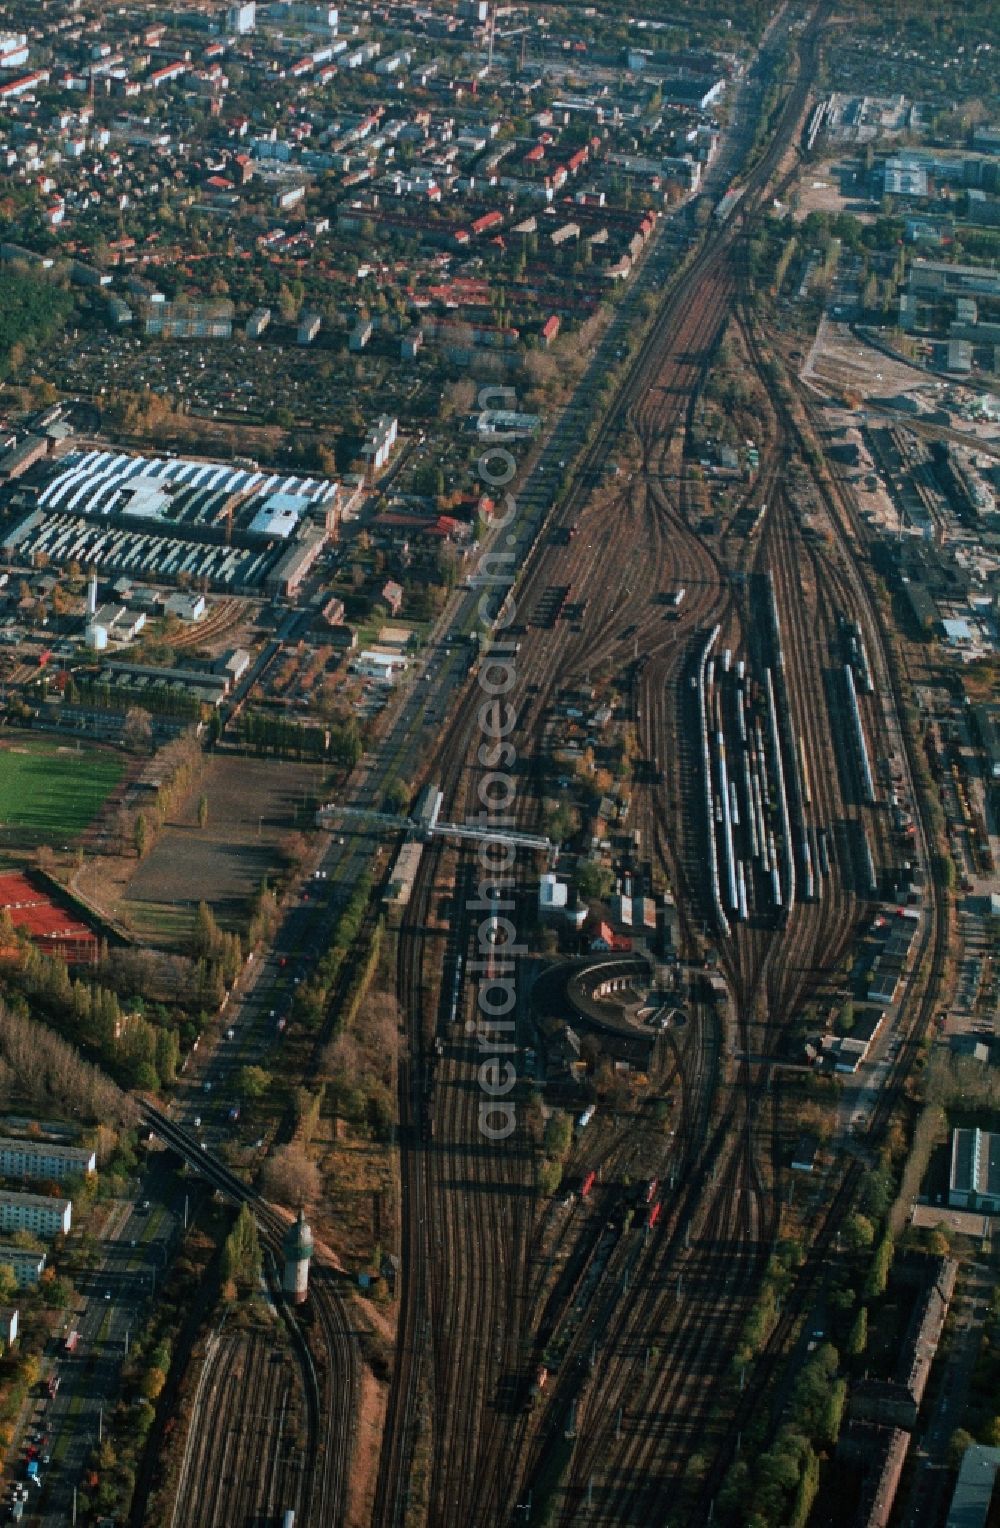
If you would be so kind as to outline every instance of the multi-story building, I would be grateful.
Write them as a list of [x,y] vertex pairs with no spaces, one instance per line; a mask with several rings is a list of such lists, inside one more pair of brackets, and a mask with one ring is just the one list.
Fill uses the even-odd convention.
[[253,312],[247,322],[246,333],[248,339],[258,339],[264,332],[271,321],[271,309],[267,307],[261,307]]
[[0,1174],[7,1177],[46,1178],[58,1181],[94,1172],[96,1168],[96,1154],[92,1149],[70,1146],[48,1141],[0,1137]]
[[17,1307],[7,1306],[0,1306],[0,1351],[6,1352],[17,1341],[19,1326],[19,1311]]
[[0,1191],[0,1231],[26,1230],[40,1236],[50,1236],[59,1232],[68,1233],[71,1225],[72,1205],[71,1200],[28,1193]]
[[237,35],[246,35],[254,31],[256,23],[256,5],[255,0],[240,0],[240,3],[235,3],[229,6],[227,13],[227,31]]
[[319,314],[312,312],[308,312],[301,315],[297,331],[297,343],[304,346],[310,344],[318,334],[321,326],[321,318]]
[[380,470],[387,462],[397,438],[398,422],[395,417],[382,415],[370,429],[362,453],[371,472]]
[[270,23],[289,25],[309,30],[336,32],[339,24],[339,12],[337,7],[324,3],[309,3],[305,0],[273,0],[262,8],[262,13]]
[[213,300],[206,302],[178,302],[152,301],[142,307],[145,335],[173,339],[230,339],[232,334],[233,304],[227,301]]
[[7,33],[0,33],[0,69],[14,69],[26,66],[29,59],[29,50],[27,36],[23,34]]
[[45,1267],[46,1257],[44,1253],[33,1251],[8,1243],[0,1243],[0,1266],[6,1266],[12,1269],[18,1288],[32,1287],[37,1284]]

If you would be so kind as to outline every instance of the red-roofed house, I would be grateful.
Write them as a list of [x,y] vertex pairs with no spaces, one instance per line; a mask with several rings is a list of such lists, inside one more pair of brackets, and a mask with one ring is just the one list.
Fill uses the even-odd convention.
[[503,214],[497,210],[493,210],[474,220],[471,226],[473,233],[479,235],[498,227],[503,224]]
[[0,99],[11,98],[25,94],[44,84],[49,83],[50,75],[48,69],[42,69],[0,84]]
[[147,83],[151,89],[157,89],[162,85],[168,84],[184,75],[187,71],[187,64],[180,60],[162,67],[148,76]]

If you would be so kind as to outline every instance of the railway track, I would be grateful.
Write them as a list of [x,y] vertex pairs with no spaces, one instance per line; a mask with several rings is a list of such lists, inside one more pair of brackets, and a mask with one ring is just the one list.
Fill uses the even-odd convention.
[[[302,1522],[310,1528],[326,1528],[345,1519],[356,1423],[359,1386],[359,1363],[354,1334],[333,1271],[316,1261],[311,1269],[309,1306],[318,1332],[318,1354],[315,1359],[304,1331],[282,1299],[277,1304],[298,1360],[304,1393],[302,1477],[299,1487]],[[236,1203],[248,1203],[257,1221],[266,1255],[277,1261],[288,1222],[247,1183],[201,1146],[196,1138],[147,1100],[140,1100],[140,1110],[146,1122],[166,1145],[175,1150],[217,1189]]]
[[303,1437],[301,1431],[303,1400],[294,1369],[274,1347],[269,1335],[261,1331],[251,1333],[225,1332],[211,1342],[190,1425],[190,1436],[171,1520],[177,1528],[229,1528],[234,1522],[251,1521],[259,1513],[276,1518],[285,1510],[303,1511]]
[[[919,817],[918,855],[930,870],[931,850],[927,804],[917,792],[913,742],[898,724],[903,704],[901,676],[896,669],[878,605],[859,565],[865,534],[850,499],[821,474],[813,474],[833,537],[832,555],[827,555],[794,534],[794,521],[785,495],[771,535],[797,544],[798,556],[776,555],[773,546],[768,564],[777,568],[781,590],[778,603],[797,623],[793,650],[800,689],[809,701],[799,712],[801,726],[808,727],[805,711],[823,705],[824,696],[805,676],[828,656],[837,636],[834,616],[847,611],[864,629],[875,659],[877,692],[891,701],[884,709],[870,707],[867,720],[883,751],[891,743],[905,755],[909,789]],[[808,1304],[843,1219],[853,1205],[864,1168],[856,1159],[843,1176],[811,1242],[806,1265],[797,1277],[750,1385],[737,1404],[716,1454],[721,1468],[735,1458],[741,1434],[769,1386]],[[908,1015],[906,1042],[878,1096],[869,1132],[875,1139],[887,1123],[934,1010],[945,960],[947,927],[933,875],[928,875],[928,911],[918,944],[915,970],[929,957],[924,994]],[[851,937],[850,894],[842,884],[830,910],[832,920],[824,932],[826,964],[835,963]],[[805,628],[792,587],[799,588],[803,553],[813,569],[818,597],[818,625]],[[815,772],[820,810],[829,813],[838,805],[839,777],[830,737],[825,766]],[[806,454],[804,431],[789,406],[777,403],[779,438]],[[772,1011],[794,999],[798,979],[786,969],[769,983]],[[701,1490],[694,1511],[708,1514],[720,1474]],[[762,365],[761,343],[744,313],[741,322],[758,366]],[[893,725],[887,718],[891,707],[897,719]],[[811,648],[811,662],[802,665]]]
[[[649,1523],[681,1499],[693,1522],[706,1522],[713,1489],[796,1326],[861,1171],[846,1172],[813,1241],[809,1261],[743,1394],[737,1390],[730,1360],[780,1223],[776,1106],[768,1060],[789,1016],[847,947],[862,907],[844,866],[831,869],[821,904],[797,903],[782,926],[748,920],[716,944],[731,996],[733,1057],[703,1014],[673,1053],[666,1078],[680,1082],[679,1134],[662,1158],[671,1180],[658,1225],[637,1227],[613,1190],[539,1226],[528,1138],[521,1132],[500,1149],[485,1146],[477,1124],[477,1036],[448,1021],[435,909],[445,886],[453,887],[450,958],[463,957],[459,1018],[471,1017],[478,987],[467,975],[481,949],[470,889],[477,874],[471,850],[426,849],[398,942],[397,982],[411,1045],[400,1070],[403,1272],[397,1354],[376,1493],[375,1524],[499,1525],[514,1521],[517,1505],[560,1457],[568,1428],[572,1446],[557,1475],[562,1523]],[[758,540],[744,549],[725,535],[713,545],[701,534],[683,450],[695,400],[732,311],[757,371],[767,368],[762,342],[746,309],[742,232],[773,187],[806,101],[827,6],[817,6],[800,43],[801,65],[773,141],[747,179],[746,192],[731,224],[713,229],[658,314],[615,401],[580,460],[575,489],[547,523],[560,543],[537,539],[516,590],[519,608],[539,621],[517,666],[518,825],[538,829],[546,715],[559,685],[630,666],[626,706],[648,774],[635,788],[631,812],[653,871],[676,890],[686,951],[706,950],[703,846],[689,788],[669,772],[673,760],[692,767],[690,666],[694,640],[718,624],[724,645],[761,663],[759,592],[769,578],[786,638],[782,712],[810,763],[811,791],[801,817],[809,828],[865,815],[845,794],[822,677],[844,613],[865,632],[880,680],[899,708],[902,696],[875,602],[857,562],[862,530],[833,483],[817,484],[834,535],[831,549],[809,542],[779,472],[790,451],[804,451],[801,422],[776,399],[759,490],[769,506]],[[314,1525],[343,1522],[358,1377],[352,1339],[332,1273],[314,1270],[312,1299],[320,1341],[317,1367],[303,1361],[307,1472],[300,1484],[303,1520]],[[428,767],[456,820],[476,808],[479,691],[468,685]],[[878,1103],[876,1126],[886,1118],[931,1010],[946,930],[935,900],[922,938],[932,977],[911,1028],[911,1042]],[[277,1245],[285,1223],[219,1164],[202,1163],[219,1187],[252,1202],[268,1244]],[[517,1399],[547,1343],[559,1348],[559,1366],[535,1411],[525,1414]],[[564,1285],[554,1287],[532,1260],[542,1245],[573,1260]],[[602,1156],[609,1173],[625,1173],[638,1147],[625,1136]],[[897,735],[887,714],[866,703],[865,726],[885,747]],[[633,467],[624,481],[607,482],[602,465],[621,444]],[[245,1443],[221,1439],[219,1478],[238,1465]],[[286,1402],[278,1388],[252,1369],[273,1420]],[[699,1454],[713,1462],[703,1483],[686,1472]],[[879,863],[888,846],[876,823],[872,834]],[[194,1481],[212,1471],[208,1455],[194,1464]],[[930,859],[926,811],[921,815],[922,853]],[[661,601],[680,587],[686,592],[680,608]],[[278,1489],[262,1467],[259,1491]],[[207,1496],[204,1522],[220,1520]]]
[[[835,875],[823,905],[798,904],[784,928],[742,927],[720,955],[732,995],[737,1041],[744,1056],[718,1097],[719,1059],[689,1083],[703,1130],[692,1132],[682,1191],[669,1202],[663,1226],[639,1245],[624,1231],[601,1265],[582,1311],[570,1309],[582,1284],[572,1281],[565,1305],[553,1311],[551,1332],[574,1328],[558,1374],[534,1417],[504,1424],[484,1376],[463,1375],[453,1388],[454,1347],[477,1328],[481,1350],[503,1353],[503,1332],[494,1331],[499,1296],[486,1262],[504,1249],[518,1254],[505,1314],[522,1350],[521,1383],[538,1354],[529,1337],[539,1315],[538,1278],[528,1285],[527,1319],[519,1303],[524,1283],[521,1236],[481,1204],[489,1179],[473,1170],[462,1205],[448,1207],[441,1247],[426,1249],[430,1268],[460,1267],[474,1306],[457,1288],[428,1301],[426,1279],[413,1307],[431,1328],[423,1359],[438,1457],[429,1510],[434,1523],[507,1522],[571,1421],[575,1442],[564,1483],[565,1522],[645,1522],[664,1507],[698,1446],[724,1450],[730,1435],[715,1415],[720,1398],[734,1398],[729,1356],[778,1228],[777,1111],[769,1094],[770,1066],[748,1058],[777,1043],[786,1018],[846,946],[859,915],[854,891]],[[814,778],[803,821],[809,827],[847,815],[821,680],[842,607],[874,637],[871,609],[842,546],[831,561],[808,545],[777,474],[795,434],[777,411],[763,479],[775,500],[753,559],[740,561],[722,541],[715,551],[698,535],[677,445],[729,311],[740,299],[739,239],[727,231],[713,233],[668,300],[615,404],[581,463],[580,484],[550,523],[561,535],[536,544],[516,592],[518,605],[541,620],[519,665],[517,747],[530,766],[517,821],[536,825],[540,803],[529,785],[534,765],[541,762],[546,711],[558,685],[632,660],[637,668],[629,693],[630,716],[655,777],[649,789],[635,790],[634,818],[664,875],[680,894],[687,947],[700,948],[699,846],[686,828],[684,791],[657,779],[663,761],[683,755],[685,680],[692,636],[717,622],[734,652],[751,650],[755,620],[746,589],[734,590],[730,574],[770,575],[793,657],[787,678],[789,724],[803,743]],[[458,1149],[452,1175],[466,1169],[468,1119],[460,1103],[473,1069],[458,1046],[439,1070],[433,1117],[439,1132],[425,1160]],[[817,9],[803,44],[803,77],[790,93],[780,133],[756,170],[739,218],[752,217],[803,113],[824,9]],[[439,765],[444,795],[458,817],[472,790],[475,688],[459,704]],[[599,487],[598,463],[625,429],[635,444],[639,464],[626,484]],[[398,1502],[407,1453],[390,1431],[383,1464],[384,1502]],[[576,1236],[583,1282],[590,1278],[604,1234],[593,1223]],[[408,1392],[404,1416],[416,1406],[418,1363],[402,1353],[397,1388]],[[679,619],[666,623],[657,596],[680,583],[688,595]],[[430,1216],[445,1190],[423,1168],[424,1206]],[[577,615],[552,621],[546,612],[555,589]],[[457,1449],[477,1492],[459,1482],[446,1457]],[[428,907],[430,872],[412,917],[412,939]],[[611,519],[617,528],[610,561],[599,532]],[[657,1333],[658,1361],[650,1364],[643,1336]],[[807,597],[798,571],[804,563],[814,571]],[[425,1029],[426,1014],[417,1002],[412,1021]],[[468,1257],[454,1261],[464,1237]]]

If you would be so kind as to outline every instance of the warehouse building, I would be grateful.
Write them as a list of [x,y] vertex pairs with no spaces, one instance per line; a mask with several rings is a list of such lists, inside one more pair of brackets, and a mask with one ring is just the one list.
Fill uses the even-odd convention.
[[49,442],[41,437],[29,436],[6,451],[0,457],[0,479],[9,481],[19,477],[48,454]]
[[987,1528],[996,1521],[997,1476],[1000,1471],[1000,1448],[972,1443],[964,1453],[945,1528]]
[[34,566],[42,553],[55,567],[74,561],[99,567],[103,575],[121,574],[153,583],[172,580],[182,573],[203,581],[223,593],[257,590],[280,553],[269,544],[248,547],[207,543],[164,533],[113,528],[70,514],[47,515],[37,508],[21,518],[0,544],[7,560]]
[[917,258],[911,264],[908,283],[910,293],[925,295],[935,298],[963,295],[1000,296],[1000,273],[987,267],[962,265],[955,263],[931,261]]
[[361,652],[353,665],[355,672],[384,683],[391,684],[408,668],[408,660],[399,653],[381,651],[377,649],[368,649]]
[[3,551],[11,561],[36,565],[41,553],[52,565],[87,564],[107,575],[165,583],[190,582],[227,592],[255,590],[263,584],[282,556],[281,544],[317,525],[328,531],[335,527],[341,508],[340,484],[333,480],[262,471],[251,464],[240,466],[173,457],[152,458],[105,451],[74,451],[40,470],[31,490],[35,506],[4,536]]
[[0,1191],[0,1231],[12,1231],[25,1230],[40,1236],[50,1236],[61,1232],[65,1234],[70,1231],[72,1212],[71,1200],[20,1192]]
[[187,667],[173,667],[132,664],[124,662],[108,662],[102,670],[100,676],[118,689],[127,689],[135,692],[137,704],[141,704],[144,691],[157,691],[172,690],[195,697],[203,704],[216,708],[220,706],[231,688],[231,676],[192,665]]
[[104,451],[76,451],[61,458],[37,497],[41,510],[110,518],[122,516],[167,528],[187,526],[218,530],[220,534],[251,528],[255,515],[277,497],[293,497],[307,507],[320,507],[338,499],[339,485],[333,481],[176,457],[154,458]]
[[195,623],[203,618],[206,612],[206,600],[202,593],[188,593],[183,591],[170,595],[164,602],[164,613],[185,622]]
[[291,597],[296,593],[326,544],[327,537],[325,532],[317,529],[287,550],[281,557],[266,579],[266,587],[270,593],[283,597]]
[[1000,1213],[1000,1135],[977,1129],[956,1128],[952,1135],[949,1193],[949,1204],[955,1208],[978,1210],[988,1214]]
[[94,1172],[96,1168],[96,1154],[92,1149],[69,1146],[57,1142],[0,1137],[0,1174],[6,1177],[42,1178],[60,1180]]
[[[93,627],[95,635],[96,640],[90,640],[89,645],[97,647],[105,647],[109,641],[126,644],[134,640],[146,625],[146,616],[144,612],[130,610],[127,606],[117,603],[107,603],[98,607],[88,622],[88,629]],[[96,638],[98,632],[103,632],[103,640]]]

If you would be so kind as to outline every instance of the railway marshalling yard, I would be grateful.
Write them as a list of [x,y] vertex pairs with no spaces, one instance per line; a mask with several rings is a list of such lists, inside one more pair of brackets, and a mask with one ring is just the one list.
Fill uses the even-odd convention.
[[[510,703],[516,827],[535,832],[571,784],[574,754],[608,775],[609,834],[630,844],[617,863],[634,903],[672,893],[677,963],[664,965],[657,947],[643,975],[625,952],[607,951],[625,1007],[596,998],[584,1042],[604,1079],[596,1114],[567,1148],[560,1195],[539,1197],[536,1158],[563,1088],[554,1058],[569,1042],[557,998],[522,991],[517,1121],[512,1135],[492,1144],[482,1131],[480,1068],[489,1044],[476,1020],[478,987],[497,976],[482,940],[478,852],[437,839],[424,849],[396,937],[398,991],[408,1045],[400,1064],[402,1217],[397,1340],[370,1518],[376,1522],[706,1523],[727,1470],[740,1470],[742,1442],[829,1274],[869,1156],[892,1114],[937,1002],[947,934],[912,740],[899,723],[906,679],[870,581],[866,532],[851,499],[817,456],[809,407],[786,374],[768,391],[759,476],[725,524],[704,530],[705,504],[683,448],[687,408],[724,333],[748,366],[772,382],[780,362],[750,304],[739,230],[714,228],[665,299],[615,404],[580,458],[573,491],[537,537],[528,523],[507,653],[517,643]],[[806,1012],[839,1003],[851,953],[878,921],[879,888],[891,884],[914,911],[915,936],[894,1009],[894,1056],[864,1115],[865,1151],[826,1136],[823,1185],[792,1196],[789,1166],[803,1122],[817,1124],[835,1095],[788,1061],[787,1037]],[[478,811],[482,696],[474,682],[455,692],[421,775],[440,789],[451,822]],[[778,138],[750,183],[761,198],[805,99],[793,92]],[[646,989],[663,984],[655,1003],[667,1022],[654,1039],[637,1015]],[[538,872],[520,858],[517,906],[533,906]],[[549,1063],[555,1083],[541,1104],[532,1081]],[[904,831],[886,808],[893,792],[908,816]],[[520,500],[527,520],[539,504],[530,484]],[[602,469],[613,448],[619,468],[610,483]]]
[[[217,1329],[199,1353],[171,1521],[214,1528],[274,1519],[294,1504],[296,1525],[670,1525],[791,1521],[832,1450],[855,1366],[845,1360],[859,1311],[885,1322],[873,1272],[891,1205],[875,1210],[871,1180],[902,1168],[915,1088],[953,978],[954,891],[941,867],[945,838],[913,695],[918,670],[875,573],[879,517],[830,453],[826,388],[850,389],[851,373],[817,351],[801,376],[757,299],[747,247],[756,217],[791,184],[828,7],[811,8],[797,41],[795,76],[729,218],[711,221],[663,292],[610,405],[585,438],[560,424],[521,480],[507,537],[518,568],[500,619],[472,657],[466,639],[486,582],[456,589],[430,636],[420,678],[396,698],[286,894],[275,936],[233,987],[218,1044],[191,1065],[169,1113],[142,1101],[150,1128],[227,1198],[250,1204],[269,1260],[279,1258],[290,1221],[250,1185],[205,1099],[272,1054],[353,887],[373,863],[392,911],[371,904],[354,934],[399,1003],[398,1119],[386,1157],[398,1186],[364,1218],[379,1249],[363,1265],[391,1294],[371,1299],[321,1202],[309,1212],[332,1249],[316,1253],[305,1315],[275,1298],[250,1329]],[[755,474],[708,489],[690,431],[721,349],[753,381]],[[268,788],[290,819],[295,788],[255,760],[241,798],[238,763],[219,754],[207,804],[220,833],[199,855],[258,854]],[[507,853],[503,837],[577,839],[592,820],[591,852],[576,857],[587,953],[559,960],[556,924],[539,913],[539,875],[567,876],[557,854]],[[189,823],[180,822],[132,880],[132,902],[180,896]],[[989,855],[956,774],[953,791],[978,892],[989,891]],[[408,824],[385,805],[403,759],[413,802]],[[469,842],[434,827],[480,821],[484,810],[494,843]],[[421,843],[407,858],[406,895],[390,885],[403,840]],[[356,989],[345,980],[336,1000],[356,1018]],[[565,469],[566,491],[551,508],[550,481]],[[339,1127],[321,1139],[337,1167]],[[909,381],[885,362],[885,390]]]

